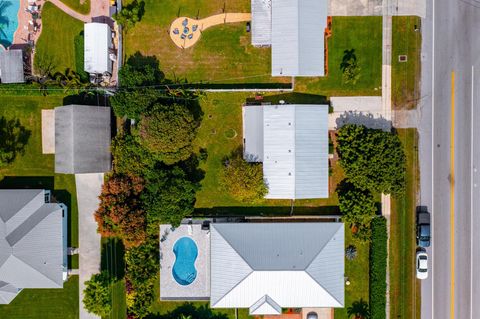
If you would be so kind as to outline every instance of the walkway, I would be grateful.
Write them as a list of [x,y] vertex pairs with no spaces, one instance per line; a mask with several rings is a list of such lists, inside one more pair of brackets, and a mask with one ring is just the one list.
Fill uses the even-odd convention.
[[92,21],[92,18],[99,17],[109,17],[110,13],[109,12],[109,0],[90,0],[90,13],[86,15],[81,14],[67,6],[60,0],[46,0],[52,3],[64,12],[76,19],[87,23]]
[[251,13],[224,13],[215,15],[199,20],[186,17],[179,17],[172,22],[169,33],[172,40],[176,46],[184,49],[193,46],[200,38],[203,31],[213,26],[229,23],[234,23],[250,21],[251,19]]
[[83,291],[85,287],[85,281],[89,280],[92,275],[100,271],[101,255],[101,247],[100,236],[97,232],[97,224],[94,219],[94,212],[97,210],[99,202],[98,196],[100,195],[104,179],[104,173],[97,174],[75,174],[77,197],[79,221],[78,219],[79,237],[79,291],[80,319],[99,319],[99,317],[91,314],[86,311],[83,306]]

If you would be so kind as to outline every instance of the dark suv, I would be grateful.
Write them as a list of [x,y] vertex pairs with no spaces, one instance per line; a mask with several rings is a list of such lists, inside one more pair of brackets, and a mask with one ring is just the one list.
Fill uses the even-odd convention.
[[417,217],[416,221],[417,221],[416,233],[417,245],[421,247],[429,247],[430,245],[431,232],[430,225],[430,215],[428,211],[426,206],[417,206]]

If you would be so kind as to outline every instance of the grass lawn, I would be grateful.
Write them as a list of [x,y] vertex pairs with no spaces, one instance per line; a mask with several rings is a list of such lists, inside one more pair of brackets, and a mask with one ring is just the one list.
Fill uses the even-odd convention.
[[335,308],[335,319],[350,319],[347,313],[347,309],[352,303],[361,299],[368,303],[369,301],[369,249],[370,245],[368,243],[360,244],[353,241],[350,229],[346,228],[345,231],[345,247],[346,247],[352,244],[357,248],[357,257],[351,261],[347,259],[345,261],[345,276],[350,280],[350,285],[345,287],[345,308]]
[[217,83],[254,83],[277,82],[289,82],[290,78],[271,78],[271,48],[256,48],[251,45],[250,34],[246,32],[245,23],[240,23],[221,25],[210,28],[203,32],[201,38],[197,44],[190,48],[184,50],[175,46],[168,33],[170,25],[177,17],[182,16],[205,18],[211,15],[222,13],[224,7],[226,12],[250,12],[250,0],[198,0],[193,2],[186,0],[169,1],[145,0],[145,14],[140,23],[128,31],[124,39],[124,45],[126,56],[132,55],[138,51],[145,55],[155,55],[160,62],[160,67],[167,79],[185,79],[190,82]]
[[[419,17],[393,17],[392,24],[392,33],[393,37],[392,50],[392,94],[393,106],[397,109],[411,109],[416,107],[417,102],[420,97],[420,91],[419,89],[421,65],[420,59],[421,45],[421,35],[420,28],[421,22]],[[399,62],[398,55],[407,55],[407,62]]]
[[0,117],[4,117],[8,120],[13,119],[18,119],[20,123],[28,131],[30,135],[23,154],[18,154],[14,162],[0,170],[0,188],[44,188],[53,190],[53,195],[57,200],[66,204],[69,209],[69,229],[68,245],[78,247],[78,215],[76,197],[76,191],[74,175],[54,174],[54,155],[43,155],[41,145],[41,109],[49,109],[63,104],[63,97],[53,97],[33,96],[29,97],[11,96],[0,96]]
[[124,274],[125,270],[124,255],[124,249],[120,239],[113,238],[102,238],[101,270],[107,270],[113,277],[118,279],[112,285],[112,310],[108,319],[125,319],[127,314],[126,305],[126,296]]
[[77,319],[79,315],[78,283],[78,276],[72,276],[64,285],[64,289],[25,289],[8,305],[0,305],[0,318],[11,319]]
[[[90,11],[90,0],[60,0],[69,7],[78,12],[82,14],[88,14]],[[92,0],[94,1],[96,0]]]
[[[219,184],[219,175],[222,168],[223,158],[227,156],[232,152],[242,146],[242,106],[248,97],[252,99],[253,95],[246,93],[210,93],[201,103],[203,114],[203,120],[195,143],[198,148],[206,148],[208,155],[206,162],[202,163],[200,168],[206,172],[205,177],[202,181],[202,188],[197,193],[196,212],[199,214],[220,215],[278,215],[290,213],[291,200],[264,200],[256,204],[239,202],[227,194]],[[305,200],[296,200],[294,214],[329,214],[337,211],[338,199],[334,191],[336,183],[344,177],[338,165],[334,165],[331,178],[330,189],[331,196],[327,199]],[[229,134],[233,129],[237,135],[232,138]],[[286,94],[281,97],[285,98]]]
[[43,7],[42,12],[42,32],[36,44],[36,51],[34,63],[35,69],[37,72],[43,63],[50,62],[54,65],[54,71],[64,72],[68,68],[72,69],[78,72],[83,71],[83,67],[80,71],[76,66],[75,57],[76,54],[74,41],[75,37],[83,30],[83,22],[75,19],[66,14],[48,1]]
[[[296,78],[296,90],[302,92],[331,96],[374,95],[381,95],[382,71],[382,17],[333,17],[332,26],[332,35],[328,40],[328,76],[319,78]],[[342,72],[340,68],[344,55],[344,50],[354,50],[360,69],[360,77],[356,84],[344,84],[342,81]]]
[[407,184],[406,195],[399,198],[394,198],[392,202],[392,211],[390,229],[390,251],[389,255],[390,287],[390,318],[420,318],[420,285],[415,274],[415,252],[416,248],[415,235],[415,222],[416,196],[418,189],[418,159],[417,155],[418,141],[418,136],[415,129],[399,129],[398,134],[405,148],[407,159]]

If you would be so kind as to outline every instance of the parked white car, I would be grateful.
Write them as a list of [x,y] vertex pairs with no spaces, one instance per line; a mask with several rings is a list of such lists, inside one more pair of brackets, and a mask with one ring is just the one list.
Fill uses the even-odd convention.
[[428,256],[426,252],[422,251],[418,251],[416,255],[416,274],[417,278],[422,280],[428,278]]

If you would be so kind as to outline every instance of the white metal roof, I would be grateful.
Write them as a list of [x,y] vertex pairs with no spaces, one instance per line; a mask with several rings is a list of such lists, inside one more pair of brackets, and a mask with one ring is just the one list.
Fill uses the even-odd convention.
[[328,105],[295,105],[284,105],[244,106],[244,156],[246,160],[254,162],[263,160],[263,172],[269,190],[266,198],[283,199],[328,198]]
[[272,0],[272,76],[324,76],[324,32],[327,25],[327,0]]
[[252,18],[251,25],[252,45],[257,46],[262,46],[271,45],[272,19],[272,0],[251,0],[251,6]]
[[107,24],[99,23],[86,23],[84,26],[84,70],[89,73],[96,74],[102,74],[106,72],[112,73],[112,62],[109,57],[109,50],[112,46],[111,29]]
[[211,308],[250,308],[250,314],[278,314],[282,307],[344,307],[344,225],[340,223],[246,223],[238,224],[211,224]]

